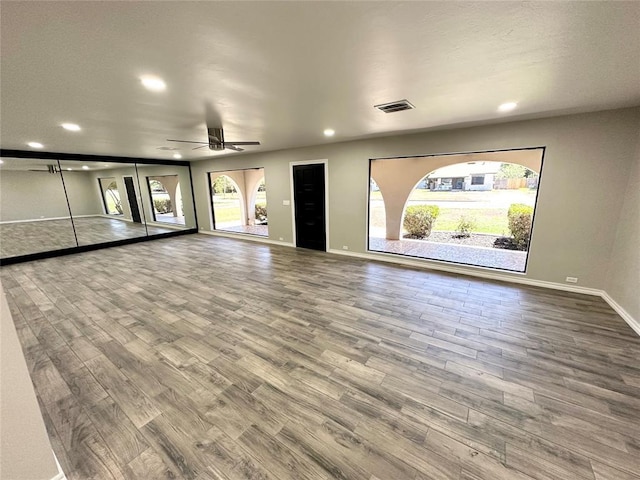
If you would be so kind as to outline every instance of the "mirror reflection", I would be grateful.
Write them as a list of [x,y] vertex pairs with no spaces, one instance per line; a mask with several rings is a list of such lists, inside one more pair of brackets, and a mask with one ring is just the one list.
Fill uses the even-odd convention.
[[196,222],[189,166],[122,163],[116,162],[4,158],[0,162],[0,259],[67,248],[105,243],[196,228]]
[[64,161],[60,162],[79,245],[90,245],[146,236],[147,232],[140,211],[140,190],[134,164],[113,164],[101,162],[86,162]]
[[190,177],[188,167],[176,165],[142,165],[137,165],[142,194],[142,203],[144,207],[144,215],[150,235],[172,231],[179,229],[192,228],[196,226]]
[[73,247],[77,246],[64,190],[59,163],[55,160],[42,160],[2,158],[0,165],[0,257],[5,258]]
[[115,177],[108,177],[106,178],[98,178],[102,194],[106,215],[123,215],[123,211],[122,202]]

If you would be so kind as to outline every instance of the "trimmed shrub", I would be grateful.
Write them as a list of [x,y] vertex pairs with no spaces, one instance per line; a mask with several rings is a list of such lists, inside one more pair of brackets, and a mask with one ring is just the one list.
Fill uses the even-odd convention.
[[267,220],[267,209],[266,205],[260,205],[256,204],[255,207],[255,217],[257,221],[263,224],[266,224]]
[[158,199],[153,199],[154,207],[157,213],[163,214],[165,213],[169,213],[173,212],[173,207],[170,199],[166,198],[156,198]]
[[463,215],[460,218],[460,219],[456,229],[456,233],[455,238],[470,238],[472,230],[476,228],[477,226],[475,219],[472,217],[467,217]]
[[529,244],[533,213],[533,207],[523,204],[511,204],[508,211],[508,223],[509,229],[513,238],[513,243],[518,250],[527,250]]
[[417,239],[422,239],[428,237],[431,232],[433,224],[441,211],[438,206],[428,205],[415,205],[406,208],[403,224],[404,228],[408,233],[407,237]]

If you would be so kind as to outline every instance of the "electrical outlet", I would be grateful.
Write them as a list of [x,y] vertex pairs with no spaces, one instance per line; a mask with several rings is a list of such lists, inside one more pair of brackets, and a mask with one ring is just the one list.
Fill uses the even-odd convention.
[[569,283],[576,283],[578,282],[578,278],[576,277],[566,277],[566,282]]
[[343,245],[343,250],[349,250],[349,247],[347,245]]
[[280,242],[281,241],[284,241],[284,238],[283,237],[279,237]]

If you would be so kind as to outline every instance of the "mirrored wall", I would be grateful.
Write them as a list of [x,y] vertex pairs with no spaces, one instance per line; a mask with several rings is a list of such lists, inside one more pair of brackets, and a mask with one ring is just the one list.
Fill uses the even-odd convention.
[[3,157],[0,166],[0,259],[8,259],[45,252],[53,252],[73,248],[175,233],[197,228],[189,168],[188,164],[121,163],[117,161],[86,161]]

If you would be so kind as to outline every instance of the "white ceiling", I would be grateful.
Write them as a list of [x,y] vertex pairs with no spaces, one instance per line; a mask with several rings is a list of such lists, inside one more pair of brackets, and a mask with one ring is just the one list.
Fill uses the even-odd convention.
[[[28,149],[26,141],[41,141],[47,151],[166,158],[174,153],[156,149],[162,146],[178,147],[186,160],[213,156],[209,149],[191,151],[189,146],[167,143],[167,137],[206,141],[205,116],[207,105],[221,118],[227,140],[259,140],[263,145],[246,149],[247,153],[465,124],[640,105],[640,2],[94,2],[1,2],[1,147],[7,149]],[[407,98],[417,109],[388,115],[374,109],[372,105]],[[162,77],[168,85],[164,93],[145,91],[137,78],[147,73]],[[520,106],[511,113],[497,113],[498,104],[516,100]],[[77,123],[84,129],[79,133],[66,132],[59,125],[63,122]],[[330,126],[337,136],[327,140],[321,133]]]

